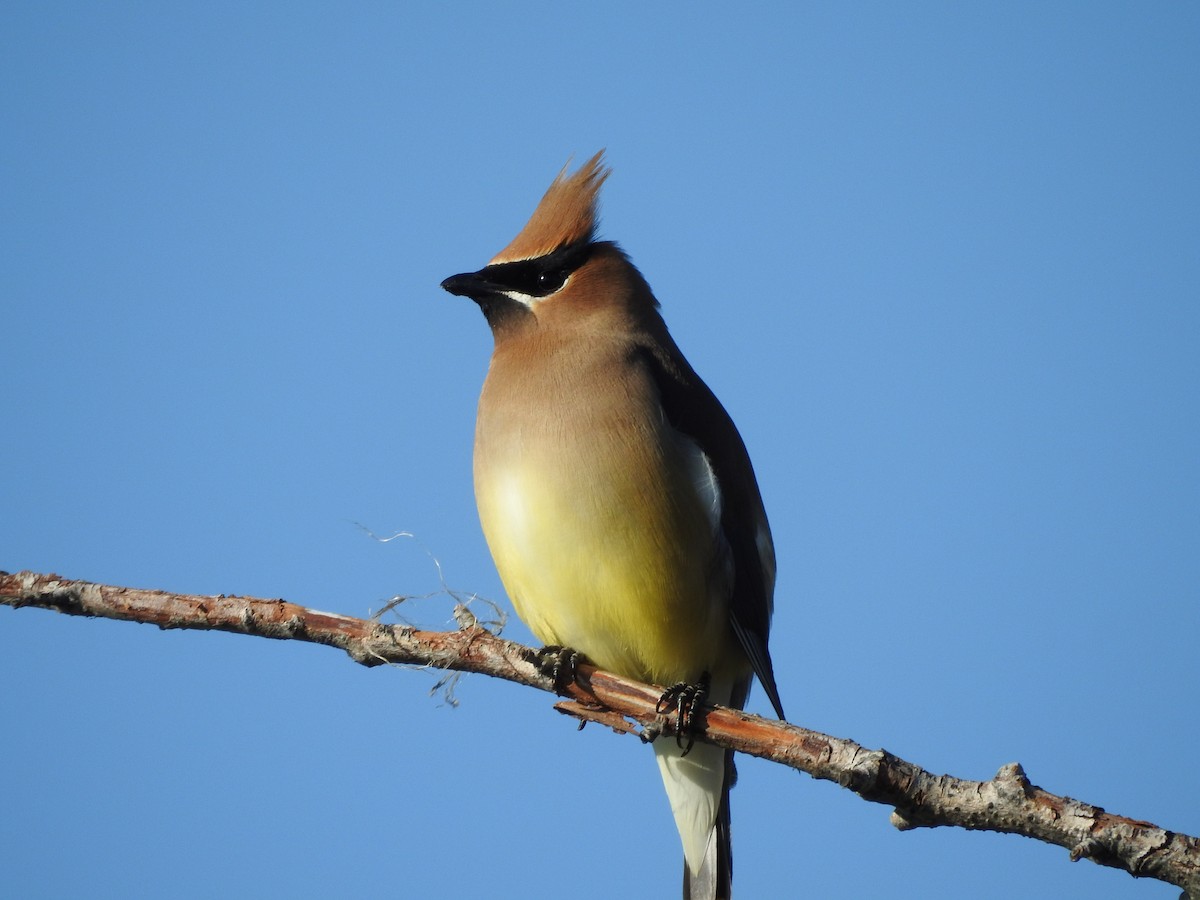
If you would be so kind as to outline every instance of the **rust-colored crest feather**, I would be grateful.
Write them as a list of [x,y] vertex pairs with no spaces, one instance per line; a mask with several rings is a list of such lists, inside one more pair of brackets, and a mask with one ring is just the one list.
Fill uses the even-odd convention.
[[492,259],[491,263],[509,262],[540,257],[566,245],[591,239],[596,228],[598,191],[611,170],[603,164],[603,149],[571,175],[567,175],[567,167],[562,170],[548,189],[526,225],[510,244]]

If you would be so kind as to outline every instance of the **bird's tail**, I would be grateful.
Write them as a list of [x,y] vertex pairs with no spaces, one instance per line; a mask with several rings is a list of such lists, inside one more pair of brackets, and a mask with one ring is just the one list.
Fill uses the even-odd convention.
[[686,755],[672,738],[660,738],[653,745],[684,850],[683,900],[728,900],[731,892],[732,862],[730,835],[729,790],[733,781],[732,752],[708,744],[696,743]]

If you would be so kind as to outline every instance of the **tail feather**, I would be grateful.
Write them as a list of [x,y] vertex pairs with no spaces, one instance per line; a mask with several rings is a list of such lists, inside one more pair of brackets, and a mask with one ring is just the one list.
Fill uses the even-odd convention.
[[733,755],[724,749],[701,743],[694,744],[686,756],[671,738],[655,741],[654,749],[684,849],[684,900],[716,900],[730,896],[731,862],[728,791]]
[[732,751],[726,751],[727,774],[715,825],[711,832],[699,872],[694,876],[685,858],[683,877],[683,900],[730,900],[732,893],[732,852],[730,818],[729,791],[733,782],[732,774],[733,758]]

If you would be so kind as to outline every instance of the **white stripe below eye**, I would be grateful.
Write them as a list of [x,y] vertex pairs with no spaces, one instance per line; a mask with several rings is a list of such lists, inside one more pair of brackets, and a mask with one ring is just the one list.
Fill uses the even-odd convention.
[[534,303],[543,298],[536,298],[526,294],[515,291],[502,291],[504,296],[529,308],[533,307]]

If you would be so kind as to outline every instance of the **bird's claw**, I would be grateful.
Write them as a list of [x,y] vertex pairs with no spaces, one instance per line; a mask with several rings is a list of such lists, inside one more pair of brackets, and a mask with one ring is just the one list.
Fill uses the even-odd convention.
[[547,645],[534,653],[532,661],[539,671],[552,680],[556,693],[564,693],[566,688],[575,682],[577,667],[585,659],[579,652],[571,648],[557,645]]
[[[710,674],[705,672],[698,683],[679,682],[673,685],[664,692],[656,706],[656,713],[663,718],[673,714],[676,718],[674,731],[677,745],[683,750],[682,756],[686,756],[694,744],[694,734],[701,722],[703,710],[710,686]],[[663,728],[661,723],[656,723],[644,729],[643,740],[652,741],[662,733]]]

